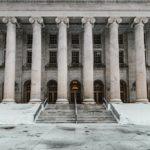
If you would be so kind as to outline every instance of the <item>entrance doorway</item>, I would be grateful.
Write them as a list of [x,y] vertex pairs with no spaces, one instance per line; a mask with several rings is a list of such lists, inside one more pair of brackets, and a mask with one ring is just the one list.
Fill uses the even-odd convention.
[[104,93],[104,85],[102,81],[98,80],[96,81],[94,81],[94,98],[96,103],[98,104],[102,104],[103,103]]
[[127,86],[125,81],[121,80],[120,83],[120,96],[123,103],[127,103]]
[[48,103],[51,104],[55,104],[57,99],[57,82],[53,80],[50,80],[47,85],[48,97]]
[[76,100],[77,104],[81,104],[82,103],[81,96],[81,85],[79,81],[75,80],[73,80],[70,84],[70,98],[71,96],[70,103],[73,104],[74,104],[75,100],[75,96],[76,96]]
[[29,80],[25,82],[24,85],[24,90],[23,103],[28,103],[30,101],[31,87],[31,81]]

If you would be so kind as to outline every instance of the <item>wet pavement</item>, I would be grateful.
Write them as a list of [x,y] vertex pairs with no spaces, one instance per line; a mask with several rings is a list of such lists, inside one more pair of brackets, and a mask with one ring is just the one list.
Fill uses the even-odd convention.
[[124,126],[113,124],[76,124],[53,124],[49,125],[40,124],[36,125],[20,125],[16,126],[6,125],[7,126],[1,125],[0,128],[0,150],[59,150],[57,149],[64,150],[150,150],[150,126],[140,126],[124,125]]

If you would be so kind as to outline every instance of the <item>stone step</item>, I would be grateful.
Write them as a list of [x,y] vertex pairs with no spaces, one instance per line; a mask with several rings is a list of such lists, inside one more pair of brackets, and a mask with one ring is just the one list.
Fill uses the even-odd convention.
[[[70,104],[72,105],[65,104],[67,105],[49,104],[45,111],[41,113],[37,121],[35,122],[40,123],[75,123],[75,109],[74,105]],[[116,123],[116,122],[111,113],[112,112],[107,111],[103,105],[87,105],[79,104],[77,105],[78,115],[78,123]]]

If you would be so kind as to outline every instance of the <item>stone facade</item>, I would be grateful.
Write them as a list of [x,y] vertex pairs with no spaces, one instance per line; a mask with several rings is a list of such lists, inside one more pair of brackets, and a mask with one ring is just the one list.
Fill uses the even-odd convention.
[[[22,103],[24,98],[24,85],[26,81],[31,80],[31,102],[43,100],[47,97],[47,85],[50,80],[54,80],[57,81],[58,86],[57,94],[58,102],[68,102],[71,98],[70,83],[73,81],[79,81],[81,85],[82,102],[94,102],[94,81],[101,81],[104,85],[104,96],[111,101],[121,102],[120,93],[120,81],[124,81],[126,84],[126,102],[147,101],[150,97],[150,29],[149,22],[150,12],[147,7],[148,2],[139,3],[131,1],[127,3],[121,2],[117,3],[109,1],[105,3],[99,2],[87,3],[87,1],[73,3],[63,2],[58,3],[55,0],[55,3],[47,5],[47,3],[26,3],[22,1],[21,3],[0,2],[0,58],[0,101],[10,101],[14,100],[19,103]],[[72,47],[72,34],[79,34],[79,47],[75,49],[75,51],[79,51],[79,63],[78,67],[72,67],[72,51],[74,51]],[[49,51],[57,51],[57,67],[49,67]],[[57,34],[58,40],[56,48],[49,48],[49,34]],[[94,66],[94,51],[98,51],[101,52],[101,65],[98,67]],[[93,38],[95,34],[101,34],[101,46],[97,48],[94,47]],[[32,62],[31,66],[27,64],[27,52],[32,50]],[[32,47],[27,47],[29,34],[33,35]],[[123,61],[125,62],[119,64],[119,51],[123,51]],[[119,41],[119,34],[123,37],[123,42]],[[138,8],[141,10],[141,14],[137,13]]]

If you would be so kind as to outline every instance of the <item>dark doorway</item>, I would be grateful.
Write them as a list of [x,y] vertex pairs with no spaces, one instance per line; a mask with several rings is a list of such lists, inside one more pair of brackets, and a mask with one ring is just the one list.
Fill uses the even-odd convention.
[[57,99],[57,82],[53,80],[50,80],[47,85],[48,95],[48,103],[51,104],[55,104]]
[[75,95],[76,97],[77,104],[81,104],[82,103],[81,96],[81,85],[79,81],[75,80],[73,80],[70,84],[70,95],[71,93],[70,98],[71,96],[70,103],[73,104],[74,104],[75,100]]
[[120,96],[123,103],[127,103],[127,85],[125,81],[121,80],[120,83]]
[[28,103],[30,101],[31,87],[31,81],[29,80],[25,82],[24,85],[24,90],[23,103]]
[[94,82],[94,98],[96,103],[98,104],[102,104],[103,103],[104,93],[104,85],[102,81],[97,80],[97,81]]

